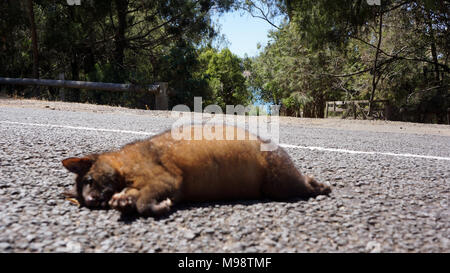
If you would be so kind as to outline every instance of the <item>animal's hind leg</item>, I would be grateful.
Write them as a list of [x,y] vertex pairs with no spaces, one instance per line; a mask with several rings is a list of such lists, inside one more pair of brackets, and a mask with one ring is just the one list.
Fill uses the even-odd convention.
[[171,207],[173,204],[171,199],[169,198],[168,198],[164,200],[159,202],[158,202],[154,200],[149,203],[145,204],[143,207],[139,207],[138,211],[142,214],[151,214],[156,216],[164,214],[169,212]]
[[275,151],[267,153],[266,158],[268,165],[266,179],[263,185],[262,190],[264,195],[270,198],[279,199],[284,199],[296,197],[307,197],[316,196],[322,194],[327,194],[331,192],[330,186],[318,182],[313,178],[301,174],[297,169],[287,153],[280,147]]
[[329,185],[324,183],[317,182],[315,179],[315,178],[308,176],[304,176],[305,178],[305,183],[307,183],[312,190],[312,196],[321,195],[328,195],[330,192],[331,194],[331,189]]
[[150,187],[144,187],[141,191],[140,197],[138,199],[136,203],[136,208],[139,213],[143,215],[152,215],[156,216],[164,214],[169,212],[171,207],[173,203],[171,199],[171,194],[164,193],[164,197],[165,196],[168,196],[160,202],[158,197],[163,196],[162,193],[158,194]]

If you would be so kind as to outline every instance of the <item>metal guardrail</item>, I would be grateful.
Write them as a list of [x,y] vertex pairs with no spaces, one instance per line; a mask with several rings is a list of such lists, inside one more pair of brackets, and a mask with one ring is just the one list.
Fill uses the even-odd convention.
[[168,110],[168,84],[164,82],[148,85],[122,84],[114,83],[92,82],[82,81],[60,80],[39,79],[27,78],[8,78],[0,77],[0,84],[17,85],[32,85],[47,86],[61,88],[90,89],[89,90],[119,91],[140,91],[149,92],[155,94],[155,106],[156,110]]

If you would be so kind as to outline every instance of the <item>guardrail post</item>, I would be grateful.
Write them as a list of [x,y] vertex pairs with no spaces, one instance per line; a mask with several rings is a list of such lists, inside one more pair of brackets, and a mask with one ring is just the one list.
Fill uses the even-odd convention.
[[155,84],[158,84],[159,86],[159,90],[155,95],[155,110],[168,110],[168,83],[166,82],[159,82]]
[[450,125],[450,108],[448,108],[447,111],[447,124]]
[[[61,101],[65,101],[65,89],[63,88],[59,88],[59,98]],[[65,74],[63,73],[59,73],[58,78],[59,80],[63,80],[64,82],[65,78]]]

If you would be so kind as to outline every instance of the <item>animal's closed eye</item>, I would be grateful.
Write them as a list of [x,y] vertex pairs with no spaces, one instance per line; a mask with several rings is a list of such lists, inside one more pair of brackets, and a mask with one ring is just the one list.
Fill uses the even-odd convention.
[[87,175],[83,180],[84,183],[87,184],[91,185],[94,181],[92,177],[89,175]]

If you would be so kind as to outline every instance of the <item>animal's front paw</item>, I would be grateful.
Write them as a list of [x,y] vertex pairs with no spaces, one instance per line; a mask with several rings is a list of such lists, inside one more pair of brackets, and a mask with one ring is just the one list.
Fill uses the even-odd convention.
[[126,192],[122,191],[122,192],[114,194],[110,200],[109,203],[110,207],[114,209],[118,210],[124,213],[133,212],[136,208],[136,197],[133,195],[127,194]]

